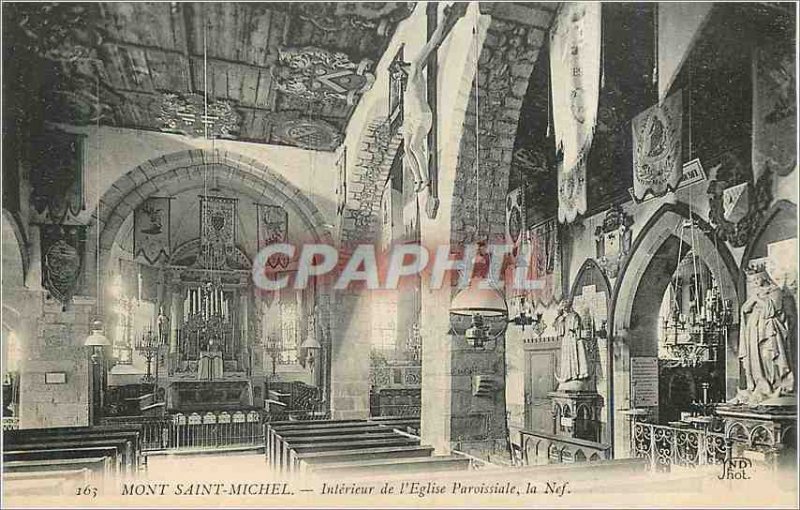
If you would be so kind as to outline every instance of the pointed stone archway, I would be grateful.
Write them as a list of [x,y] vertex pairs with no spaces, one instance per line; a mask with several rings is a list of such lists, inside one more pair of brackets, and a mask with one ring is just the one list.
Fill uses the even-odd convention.
[[[725,243],[716,240],[704,232],[711,230],[703,220],[693,214],[693,219],[700,220],[701,228],[696,231],[693,239],[680,229],[681,224],[690,217],[688,205],[680,204],[663,204],[652,216],[634,241],[630,254],[622,268],[613,290],[610,329],[613,357],[614,454],[617,458],[629,456],[630,446],[630,418],[619,411],[631,408],[630,375],[630,358],[634,356],[657,356],[657,339],[653,332],[657,322],[662,295],[677,264],[675,256],[679,242],[693,251],[706,265],[719,286],[724,299],[731,299],[734,321],[738,323],[739,302],[737,285],[738,275],[737,266]],[[738,336],[738,325],[733,326],[726,348],[726,387],[729,394],[738,380],[738,367],[735,352]]]

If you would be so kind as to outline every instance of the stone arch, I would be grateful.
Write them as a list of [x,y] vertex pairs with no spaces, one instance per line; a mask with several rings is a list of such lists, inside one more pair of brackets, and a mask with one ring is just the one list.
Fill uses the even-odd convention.
[[612,294],[611,285],[605,273],[599,266],[595,260],[591,258],[587,258],[581,266],[573,282],[569,297],[574,297],[579,289],[579,285],[583,283],[584,277],[588,274],[592,274],[592,283],[596,283],[602,292],[605,292],[608,306],[610,307]]
[[[637,348],[641,346],[630,336],[631,320],[635,306],[639,311],[645,305],[636,302],[637,293],[656,254],[666,249],[668,245],[680,239],[687,245],[705,262],[719,286],[724,297],[732,301],[734,321],[738,321],[738,310],[739,304],[736,282],[738,270],[735,262],[724,242],[717,243],[707,232],[713,231],[705,221],[693,214],[693,219],[697,220],[700,226],[693,242],[677,228],[690,216],[689,206],[681,203],[675,204],[665,203],[649,219],[633,241],[630,254],[622,265],[612,293],[611,308],[609,315],[609,332],[616,371],[614,378],[622,383],[613,385],[613,401],[617,402],[614,414],[614,447],[615,457],[629,448],[630,424],[626,416],[617,412],[628,404],[630,396],[628,366],[632,347]],[[654,317],[648,317],[650,321],[657,321],[657,311]]]
[[[479,50],[472,46],[466,60],[466,67],[458,92],[460,103],[456,108],[465,113],[459,129],[452,129],[450,139],[444,141],[443,161],[449,146],[458,152],[448,155],[456,159],[450,218],[450,243],[455,244],[486,239],[497,239],[504,236],[505,214],[505,197],[507,192],[515,139],[523,101],[535,63],[546,36],[546,28],[526,25],[492,16],[482,17],[477,31],[485,36]],[[475,201],[476,187],[475,177],[476,153],[480,172],[477,193],[480,199],[480,233],[477,230],[479,212]],[[492,13],[493,6],[481,6],[481,11]]]
[[[613,290],[611,317],[611,326],[614,331],[622,331],[628,328],[634,299],[643,275],[653,256],[671,236],[679,237],[678,228],[683,221],[689,218],[689,208],[684,204],[663,204],[651,217],[633,242],[630,254],[623,264]],[[732,300],[734,316],[734,321],[738,321],[738,291],[736,283],[738,275],[737,266],[725,243],[717,242],[705,232],[712,231],[707,223],[693,214],[700,224],[700,231],[696,237],[697,246],[692,246],[691,239],[682,239],[683,243],[691,247],[706,264],[720,287],[723,295]]]
[[339,240],[344,243],[373,240],[376,233],[382,190],[402,143],[402,135],[400,131],[392,132],[388,118],[384,115],[379,115],[371,120],[363,131],[359,141],[355,164],[348,168],[346,201],[340,224]]
[[21,271],[20,276],[23,280],[28,271],[30,264],[28,246],[28,240],[20,218],[17,214],[13,213],[7,209],[3,208],[2,211],[3,261],[4,269],[8,269],[8,263],[18,264]]
[[[157,193],[170,194],[197,187],[197,182],[202,182],[204,166],[213,165],[224,172],[224,181],[226,185],[235,187],[237,191],[255,196],[269,196],[295,214],[302,221],[315,242],[332,243],[332,237],[325,227],[325,218],[312,201],[300,190],[283,177],[255,159],[228,151],[196,149],[176,152],[146,161],[119,178],[107,189],[100,199],[99,208],[94,211],[89,226],[88,239],[95,239],[100,228],[100,255],[101,280],[107,271],[112,247],[120,228],[125,220],[147,197]],[[87,243],[87,281],[93,281],[97,254],[93,243]]]

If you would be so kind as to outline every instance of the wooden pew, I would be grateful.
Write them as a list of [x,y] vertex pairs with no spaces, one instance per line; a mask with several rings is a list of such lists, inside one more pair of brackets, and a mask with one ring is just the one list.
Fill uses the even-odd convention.
[[318,465],[311,468],[314,474],[343,476],[354,475],[383,475],[417,473],[428,473],[446,471],[467,471],[470,467],[470,460],[464,457],[456,456],[421,457],[399,458],[395,456],[387,459],[357,459],[345,462],[329,463]]
[[12,446],[7,446],[3,453],[3,462],[20,461],[56,461],[62,459],[83,458],[101,456],[108,457],[110,464],[109,475],[120,476],[129,474],[125,467],[125,450],[127,446],[124,441],[110,442],[106,440],[100,441],[87,441],[83,440],[79,442],[56,442],[48,444],[37,443],[25,444],[16,444]]
[[43,472],[8,472],[3,475],[3,490],[5,496],[23,497],[65,495],[73,495],[76,487],[83,487],[92,480],[91,475],[88,469],[71,469]]
[[370,424],[363,420],[320,420],[316,421],[308,421],[304,422],[292,421],[269,422],[264,425],[265,445],[265,453],[268,463],[274,467],[278,467],[279,443],[278,437],[281,432],[308,431],[329,431],[333,429],[337,429],[359,427],[369,429],[374,428],[374,424]]
[[141,456],[140,445],[140,433],[141,427],[137,425],[121,426],[112,426],[84,427],[67,427],[44,429],[26,429],[7,432],[4,438],[6,450],[64,450],[108,446],[116,448],[118,452],[118,460],[125,469],[127,475],[132,475],[139,469]]
[[134,437],[126,433],[107,435],[85,434],[73,434],[64,436],[44,437],[36,436],[13,440],[5,439],[5,448],[16,450],[41,450],[45,451],[54,450],[85,449],[83,448],[110,446],[116,448],[118,453],[118,468],[121,474],[123,470],[128,477],[134,475],[138,470],[140,453],[135,446],[136,442]]
[[378,447],[350,450],[342,450],[306,453],[296,453],[295,457],[298,462],[298,467],[301,472],[314,469],[319,466],[324,466],[328,464],[364,460],[374,460],[408,458],[424,458],[429,457],[433,454],[434,448],[430,446],[420,446],[412,445],[410,446]]
[[338,435],[330,435],[312,432],[292,437],[279,436],[279,442],[277,456],[281,467],[287,467],[290,456],[290,452],[294,445],[301,444],[305,446],[311,446],[317,444],[326,444],[349,443],[368,440],[373,441],[390,440],[399,437],[395,432],[384,430],[371,431],[366,433],[356,432]]
[[[399,436],[377,439],[361,439],[353,441],[343,440],[323,442],[315,442],[293,443],[288,445],[288,455],[287,462],[283,466],[290,471],[294,471],[298,469],[299,465],[298,454],[331,451],[342,451],[380,447],[411,446],[419,446],[419,441],[408,437],[404,437]],[[341,436],[344,439],[348,436]]]
[[112,462],[108,456],[90,457],[83,457],[37,460],[24,459],[24,455],[16,455],[17,460],[4,461],[3,466],[4,478],[10,474],[28,474],[35,478],[57,477],[64,472],[72,473],[79,471],[84,474],[83,481],[87,483],[92,482],[95,486],[104,487],[111,472]]
[[419,434],[420,426],[420,417],[369,417],[369,422],[377,423],[391,428],[398,429],[411,434]]

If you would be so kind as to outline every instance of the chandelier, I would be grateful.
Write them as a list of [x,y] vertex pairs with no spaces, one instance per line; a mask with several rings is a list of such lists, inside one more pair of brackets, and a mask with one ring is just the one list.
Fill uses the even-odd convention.
[[[696,220],[692,219],[690,213],[690,219],[683,221],[679,227],[678,263],[671,282],[673,293],[668,316],[663,318],[661,326],[665,345],[671,358],[671,364],[686,367],[695,367],[707,362],[717,362],[719,347],[726,345],[729,329],[733,322],[731,299],[724,299],[716,281],[710,275],[704,280],[704,274],[698,262],[702,264],[697,254],[690,250],[683,251],[683,236],[688,236],[693,246],[697,246],[696,239],[696,229],[700,228]],[[690,301],[688,311],[684,311],[679,302],[679,293],[685,283],[689,284],[689,294],[695,296]],[[685,260],[690,257],[691,277],[686,281],[679,273]]]

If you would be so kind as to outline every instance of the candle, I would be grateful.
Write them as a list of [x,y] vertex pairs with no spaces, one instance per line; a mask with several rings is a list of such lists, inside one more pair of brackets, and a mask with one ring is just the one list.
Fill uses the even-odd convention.
[[141,271],[139,270],[137,274],[137,287],[138,291],[137,296],[138,300],[142,300],[142,289],[143,283]]

